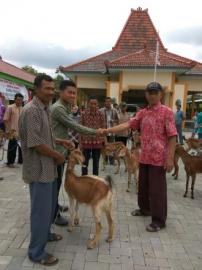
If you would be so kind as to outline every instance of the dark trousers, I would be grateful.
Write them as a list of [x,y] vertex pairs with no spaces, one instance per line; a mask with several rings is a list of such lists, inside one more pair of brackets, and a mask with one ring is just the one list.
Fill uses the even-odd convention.
[[151,211],[152,222],[162,227],[165,226],[167,215],[167,191],[166,176],[166,172],[164,168],[160,166],[156,166],[144,164],[140,164],[139,171],[139,181],[138,204],[142,212],[147,211]]
[[0,129],[4,131],[5,133],[5,124],[4,123],[0,123]]
[[17,140],[15,139],[11,139],[10,141],[9,139],[7,154],[7,165],[13,164],[15,163],[16,155],[17,147],[18,149],[18,163],[20,163],[21,164],[23,160],[22,157],[21,147],[18,144]]
[[123,142],[126,147],[127,144],[127,137],[123,136],[116,136],[115,139],[116,142]]
[[93,175],[98,175],[99,171],[99,161],[100,157],[101,149],[84,149],[83,152],[84,158],[85,156],[85,160],[84,165],[87,167],[82,167],[82,175],[87,175],[88,173],[88,168],[89,160],[91,157],[92,155],[93,163]]
[[[108,162],[108,158],[109,160],[110,165],[114,165],[114,156],[107,156],[107,158],[106,162]],[[114,136],[107,136],[107,142],[114,142],[115,140]]]
[[32,182],[29,186],[30,190],[31,210],[30,218],[31,232],[31,237],[29,246],[28,251],[28,255],[31,260],[36,261],[40,260],[46,256],[45,247],[49,237],[51,225],[52,224],[55,211],[57,195],[57,184],[56,179],[54,182],[48,183]]
[[183,138],[182,129],[182,125],[176,125],[177,133],[178,133],[177,140],[178,143],[183,144]]
[[60,212],[59,211],[59,205],[58,200],[60,189],[62,182],[63,173],[64,169],[64,164],[60,165],[58,165],[57,168],[57,175],[58,173],[57,182],[57,195],[56,206],[54,218],[55,219]]

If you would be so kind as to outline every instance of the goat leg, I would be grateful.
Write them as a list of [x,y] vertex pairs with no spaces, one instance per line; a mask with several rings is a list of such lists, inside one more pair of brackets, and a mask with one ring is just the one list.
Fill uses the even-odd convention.
[[67,230],[70,232],[72,232],[75,224],[74,222],[75,220],[75,203],[76,203],[75,199],[74,199],[70,197],[69,196],[70,209],[69,207],[70,216],[70,220]]
[[184,197],[187,197],[188,188],[189,184],[189,176],[187,172],[186,175],[186,189],[184,195]]
[[75,212],[76,214],[74,220],[74,225],[78,225],[79,224],[79,220],[78,213],[79,205],[78,201],[76,201]]
[[196,176],[196,174],[194,175],[192,175],[192,179],[191,190],[191,198],[194,199],[194,188]]
[[112,242],[114,233],[114,225],[111,212],[111,210],[110,208],[107,212],[106,210],[106,215],[108,223],[109,230],[108,235],[107,242]]
[[115,154],[114,159],[115,160],[117,161],[117,171],[116,169],[115,174],[118,174],[120,170],[120,161],[119,156],[118,158]]
[[96,223],[95,225],[96,229],[94,237],[88,241],[87,246],[88,249],[92,249],[95,248],[98,243],[99,242],[102,228],[101,223],[101,209],[98,204],[98,206],[92,208],[94,217],[95,219],[95,223]]
[[130,192],[131,176],[131,174],[128,170],[128,187],[126,191],[129,192]]

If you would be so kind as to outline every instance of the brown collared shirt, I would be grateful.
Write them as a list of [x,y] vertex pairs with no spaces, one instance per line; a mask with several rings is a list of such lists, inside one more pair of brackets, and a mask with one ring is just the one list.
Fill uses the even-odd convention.
[[39,153],[35,150],[35,147],[43,144],[53,149],[55,148],[51,130],[50,123],[49,108],[42,103],[38,97],[34,97],[32,101],[30,102],[24,107],[19,120],[19,133],[21,140],[22,151],[23,157],[23,179],[26,183],[37,182],[51,182],[55,180],[57,176],[56,167],[53,158],[43,155]]

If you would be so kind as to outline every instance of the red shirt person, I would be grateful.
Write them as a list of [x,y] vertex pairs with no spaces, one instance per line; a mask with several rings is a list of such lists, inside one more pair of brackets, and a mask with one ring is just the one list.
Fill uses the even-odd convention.
[[[85,157],[85,167],[82,168],[82,175],[87,175],[88,173],[88,165],[90,157],[92,156],[93,162],[93,175],[98,175],[99,171],[99,162],[101,150],[103,142],[103,137],[97,136],[95,137],[87,135],[80,135],[80,139],[79,140],[81,149],[83,150],[83,153]],[[96,129],[100,128],[104,128],[104,116],[102,112],[98,110],[98,102],[96,97],[90,97],[88,103],[88,109],[85,110],[81,115],[81,116],[80,120],[82,125],[88,127]]]
[[166,171],[169,172],[172,170],[174,162],[174,156],[177,132],[175,126],[174,116],[172,110],[168,107],[161,104],[163,89],[159,83],[155,82],[151,82],[146,88],[145,95],[149,105],[145,108],[139,111],[136,116],[126,123],[104,130],[103,133],[116,133],[123,130],[131,128],[134,129],[140,129],[142,150],[141,150],[139,174],[139,181],[138,204],[140,209],[135,210],[130,214],[138,216],[152,215],[152,222],[148,225],[146,229],[151,232],[155,232],[165,227],[166,226],[167,210],[167,196],[166,175]]

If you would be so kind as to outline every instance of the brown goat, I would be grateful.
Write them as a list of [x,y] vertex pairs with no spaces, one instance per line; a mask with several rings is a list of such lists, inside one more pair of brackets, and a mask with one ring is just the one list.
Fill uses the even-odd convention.
[[126,163],[128,174],[128,187],[126,191],[129,192],[130,192],[131,178],[132,174],[134,174],[134,176],[136,184],[136,192],[138,192],[138,171],[139,165],[140,149],[132,147],[130,151],[126,148],[126,156],[125,154]]
[[181,145],[177,145],[176,148],[176,154],[182,159],[186,173],[186,189],[184,195],[184,197],[187,197],[188,188],[189,184],[189,180],[190,176],[192,177],[191,192],[191,198],[194,199],[194,187],[196,176],[196,174],[201,173],[202,173],[202,159],[201,157],[193,156],[189,155]]
[[64,184],[66,192],[68,193],[70,204],[70,213],[71,219],[68,227],[68,231],[72,232],[74,225],[79,224],[78,213],[78,207],[80,203],[84,203],[90,206],[95,220],[96,226],[96,230],[94,238],[88,241],[87,247],[91,249],[95,247],[99,241],[102,227],[101,224],[101,217],[104,211],[107,218],[109,229],[107,242],[111,242],[113,239],[114,224],[112,218],[112,184],[111,179],[109,176],[105,179],[94,176],[88,176],[90,175],[82,176],[77,176],[74,172],[74,168],[76,164],[82,164],[84,161],[84,157],[80,150],[76,149],[71,151],[69,156],[68,163],[66,171],[65,184]]
[[[202,157],[202,154],[200,150],[202,147],[202,141],[201,139],[189,138],[190,139],[186,139],[185,141],[187,145],[186,151],[188,152],[192,149],[196,150],[197,152],[197,156]],[[179,162],[179,157],[176,152],[174,158],[174,171],[172,175],[173,176],[174,176],[175,181],[178,177],[179,169],[178,160]]]
[[120,157],[124,157],[119,153],[121,153],[120,151],[126,146],[122,143],[124,142],[112,142],[110,143],[105,139],[104,145],[101,150],[101,152],[103,163],[103,168],[102,170],[104,171],[106,167],[106,159],[108,155],[113,155],[115,160],[117,161],[117,168],[115,172],[115,174],[118,174],[120,170]]
[[200,155],[200,149],[202,149],[202,139],[190,138],[185,140],[188,147],[186,150],[187,152],[192,149],[196,150],[198,155]]

